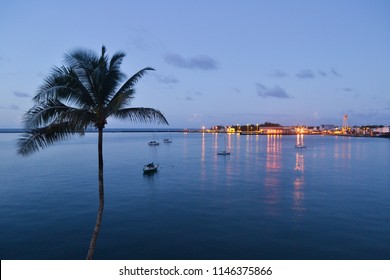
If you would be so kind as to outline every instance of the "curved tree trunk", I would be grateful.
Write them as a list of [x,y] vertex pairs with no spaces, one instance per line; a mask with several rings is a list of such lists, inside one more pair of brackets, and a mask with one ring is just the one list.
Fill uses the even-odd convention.
[[99,233],[102,220],[103,211],[104,205],[104,189],[103,166],[103,128],[99,127],[98,130],[98,161],[99,169],[98,173],[99,185],[99,206],[96,221],[95,227],[93,233],[88,252],[87,256],[87,260],[93,259],[97,238]]

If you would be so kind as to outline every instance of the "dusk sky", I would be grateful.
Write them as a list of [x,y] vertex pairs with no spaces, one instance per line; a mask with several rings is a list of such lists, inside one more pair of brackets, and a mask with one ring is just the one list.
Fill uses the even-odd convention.
[[[172,128],[198,128],[204,126],[274,122],[284,125],[302,125],[341,124],[344,113],[348,114],[348,125],[390,124],[390,0],[354,1],[282,1],[227,1],[204,0],[190,1],[171,0],[157,1],[118,1],[82,1],[78,0],[56,1],[5,1],[0,3],[0,128],[22,127],[21,118],[32,105],[32,97],[53,66],[61,66],[65,53],[80,47],[92,49],[99,53],[103,44],[110,55],[118,51],[127,53],[121,68],[129,77],[140,69],[151,66],[157,70],[140,79],[136,87],[137,93],[132,106],[157,108],[166,116]],[[143,125],[109,119],[108,127],[145,127]]]

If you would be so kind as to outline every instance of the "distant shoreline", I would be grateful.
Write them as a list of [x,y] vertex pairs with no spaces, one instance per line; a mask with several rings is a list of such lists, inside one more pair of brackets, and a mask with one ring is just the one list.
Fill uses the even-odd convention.
[[[109,133],[128,133],[139,132],[137,133],[144,132],[162,133],[177,132],[182,132],[180,133],[189,132],[201,132],[201,130],[199,129],[174,128],[173,129],[161,128],[112,128],[111,128],[104,129],[104,132]],[[0,128],[0,133],[24,133],[25,131],[24,129],[20,128]],[[93,129],[88,129],[87,128],[86,133],[97,133],[97,130]]]
[[[146,128],[108,128],[103,131],[106,133],[219,133],[224,134],[228,132],[214,131],[205,131],[201,129],[196,129],[176,128],[170,129],[160,128],[156,129]],[[375,136],[367,135],[342,134],[316,133],[303,133],[303,135],[331,136],[350,137],[375,138],[390,138],[390,135],[379,135]],[[20,128],[0,128],[0,134],[12,134],[10,133],[20,134],[25,132],[25,130]],[[278,135],[297,135],[297,133],[281,134],[254,133],[250,134],[242,133],[237,133],[246,136],[252,136],[259,135],[257,136]],[[97,130],[93,129],[88,129],[85,133],[97,133]],[[233,134],[238,134],[236,133],[230,133]]]

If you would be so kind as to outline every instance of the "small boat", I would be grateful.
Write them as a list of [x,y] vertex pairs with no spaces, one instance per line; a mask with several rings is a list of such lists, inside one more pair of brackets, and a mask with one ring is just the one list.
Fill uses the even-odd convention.
[[299,149],[304,148],[308,147],[307,146],[301,143],[299,144],[297,144],[296,143],[295,148]]
[[168,138],[166,138],[162,140],[164,141],[162,142],[167,143],[172,143],[172,140]]
[[157,165],[152,162],[146,165],[144,165],[143,172],[146,173],[152,173],[157,171],[159,166],[160,165]]
[[160,142],[153,140],[149,142],[148,141],[148,145],[152,146],[156,146],[160,144],[158,143]]
[[226,149],[217,152],[217,155],[230,155],[230,151],[228,151],[227,146],[226,137],[226,133],[224,136],[224,148]]

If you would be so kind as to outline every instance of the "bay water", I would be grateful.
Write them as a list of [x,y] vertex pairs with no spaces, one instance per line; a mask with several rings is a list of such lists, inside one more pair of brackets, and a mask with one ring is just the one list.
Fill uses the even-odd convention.
[[[94,259],[390,259],[390,139],[324,136],[300,136],[250,135],[199,133],[104,133],[104,148],[105,206],[101,230]],[[94,226],[98,207],[97,134],[91,133],[63,142],[27,157],[16,155],[17,133],[0,133],[0,259],[85,259]],[[151,175],[143,175],[142,166],[152,161],[159,164],[159,171]],[[226,156],[217,155],[218,151],[223,149],[226,142],[231,155]],[[304,141],[306,148],[296,149],[297,137]],[[160,140],[160,146],[151,147],[146,143],[151,140]],[[166,144],[161,140],[166,137],[172,138],[172,143]]]

